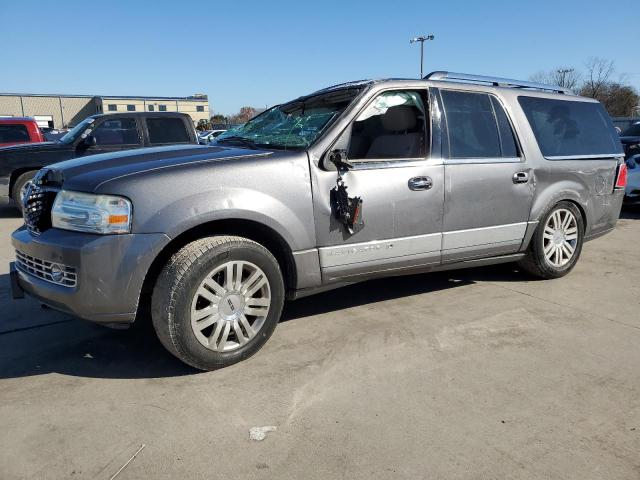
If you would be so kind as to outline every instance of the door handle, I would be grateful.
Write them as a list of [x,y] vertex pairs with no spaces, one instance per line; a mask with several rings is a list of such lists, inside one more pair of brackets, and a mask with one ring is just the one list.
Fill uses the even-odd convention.
[[431,189],[433,185],[433,181],[430,177],[420,176],[411,178],[408,182],[408,186],[410,190],[414,191],[425,190]]
[[529,176],[527,172],[517,172],[513,174],[513,183],[527,183],[529,179]]

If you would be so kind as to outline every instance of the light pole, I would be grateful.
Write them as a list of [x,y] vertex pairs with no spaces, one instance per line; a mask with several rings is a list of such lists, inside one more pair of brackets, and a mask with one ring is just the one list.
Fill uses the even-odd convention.
[[556,71],[559,76],[560,83],[559,86],[564,87],[568,87],[565,83],[567,74],[572,72],[575,70],[572,68],[560,68],[562,69],[557,69]]
[[428,40],[434,40],[434,36],[435,35],[431,34],[430,35],[422,36],[415,37],[410,40],[410,44],[417,43],[415,42],[420,42],[420,79],[424,78],[423,77],[423,54],[424,42]]

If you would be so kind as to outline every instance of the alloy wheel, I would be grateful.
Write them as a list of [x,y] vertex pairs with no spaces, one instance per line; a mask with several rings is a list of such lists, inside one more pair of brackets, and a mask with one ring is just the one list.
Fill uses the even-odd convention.
[[219,352],[231,351],[242,347],[257,334],[265,323],[271,303],[271,291],[269,281],[264,272],[255,264],[244,261],[229,261],[217,267],[206,276],[198,288],[192,301],[191,312],[191,326],[196,337],[201,344],[208,349]]
[[563,267],[569,263],[574,256],[578,241],[578,223],[576,218],[572,212],[566,209],[557,209],[552,212],[545,225],[543,235],[543,249],[544,255],[549,264],[557,268]]

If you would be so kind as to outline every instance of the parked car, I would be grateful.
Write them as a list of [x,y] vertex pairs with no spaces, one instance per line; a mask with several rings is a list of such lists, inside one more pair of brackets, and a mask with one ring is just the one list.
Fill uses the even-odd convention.
[[8,117],[4,118],[0,118],[0,148],[21,144],[28,143],[44,142],[44,137],[37,124],[33,118],[25,117]]
[[213,130],[208,130],[201,133],[198,137],[198,142],[201,144],[206,145],[210,143],[217,137],[223,133],[227,131],[223,129],[215,129]]
[[620,139],[624,147],[625,154],[627,158],[635,155],[640,154],[640,121],[626,128],[620,135]]
[[624,202],[629,205],[640,205],[640,153],[627,159],[626,162],[628,169],[627,185],[625,189],[625,195]]
[[541,278],[559,278],[573,270],[584,243],[615,228],[624,196],[626,168],[621,144],[608,115],[597,100],[575,96],[560,87],[439,71],[420,80],[361,81],[334,86],[269,109],[240,128],[221,134],[213,147],[171,146],[139,152],[114,153],[55,164],[39,171],[25,195],[25,225],[11,235],[17,258],[11,267],[14,296],[28,294],[53,307],[98,323],[122,327],[150,314],[159,339],[170,352],[189,365],[205,370],[226,366],[251,356],[265,344],[279,321],[284,301],[370,278],[510,262]]
[[197,140],[192,120],[187,114],[171,112],[163,113],[140,112],[136,113],[102,114],[90,116],[82,121],[57,141],[15,146],[10,148],[0,149],[0,197],[9,197],[20,207],[23,188],[33,177],[40,168],[59,161],[103,153],[134,149],[149,146],[159,146],[171,144],[196,144]]
[[46,128],[40,128],[41,131],[45,139],[45,141],[55,141],[62,137],[66,132],[59,129],[57,129],[49,127],[44,127]]

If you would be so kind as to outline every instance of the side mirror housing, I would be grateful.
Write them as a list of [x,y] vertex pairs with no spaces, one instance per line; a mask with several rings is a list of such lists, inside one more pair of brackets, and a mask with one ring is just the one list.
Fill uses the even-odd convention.
[[82,142],[83,146],[87,148],[91,147],[96,146],[97,142],[96,138],[92,135],[88,135],[88,136],[84,138]]
[[351,133],[351,125],[346,130],[341,133],[329,151],[324,154],[321,160],[321,167],[327,170],[332,170],[345,171],[354,167],[348,160],[348,152]]
[[353,168],[353,164],[348,161],[347,156],[347,151],[342,149],[335,149],[330,151],[328,157],[329,161],[334,165],[339,172],[347,171],[352,168]]

